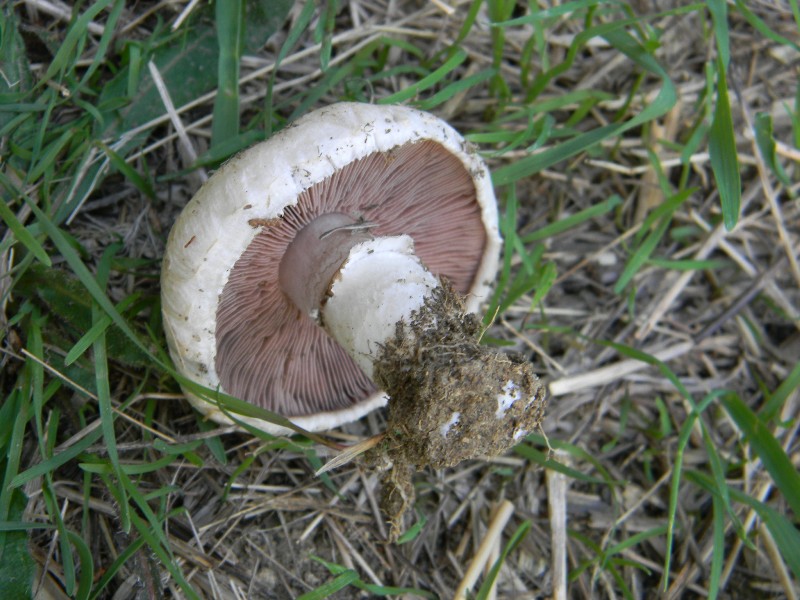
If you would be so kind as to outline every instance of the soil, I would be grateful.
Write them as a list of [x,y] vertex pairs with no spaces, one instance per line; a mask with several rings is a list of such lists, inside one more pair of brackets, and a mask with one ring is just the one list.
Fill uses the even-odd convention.
[[545,393],[529,362],[480,344],[482,329],[476,315],[467,314],[460,296],[446,283],[434,291],[420,310],[413,313],[411,323],[399,323],[393,340],[387,343],[375,365],[375,380],[390,396],[387,430],[382,444],[372,451],[371,459],[375,464],[392,466],[384,476],[382,508],[391,525],[391,536],[394,540],[402,530],[402,518],[415,499],[412,475],[415,470],[430,466],[435,469],[450,468],[465,460],[498,455],[508,450],[527,434],[537,429],[542,421],[546,404]]

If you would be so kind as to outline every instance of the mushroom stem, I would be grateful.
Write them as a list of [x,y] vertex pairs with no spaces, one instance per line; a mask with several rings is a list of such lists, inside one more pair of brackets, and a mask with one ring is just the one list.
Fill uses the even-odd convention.
[[323,325],[342,346],[369,377],[373,378],[373,364],[383,347],[396,333],[397,324],[401,322],[410,323],[413,312],[421,309],[425,300],[439,284],[439,280],[426,269],[414,252],[413,240],[406,235],[387,237],[379,237],[359,243],[352,247],[346,260],[334,278],[329,290],[329,296],[322,310]]
[[450,467],[464,460],[503,453],[540,425],[545,405],[544,392],[529,362],[512,358],[479,344],[480,323],[475,315],[467,314],[461,297],[430,273],[413,253],[413,241],[407,236],[378,238],[354,245],[330,287],[328,299],[322,309],[323,325],[389,397],[389,420],[384,444],[375,460],[395,464],[386,484],[384,508],[390,516],[395,534],[399,529],[399,520],[414,498],[409,467]]
[[347,258],[333,277],[320,312],[322,324],[373,381],[387,393],[390,399],[390,436],[394,420],[399,429],[412,434],[408,443],[416,447],[414,464],[429,464],[438,468],[454,465],[463,460],[502,452],[533,430],[541,420],[544,405],[542,388],[528,361],[514,359],[479,343],[480,323],[475,315],[467,313],[462,299],[450,286],[430,273],[415,254],[413,241],[408,235],[374,238],[351,245]]

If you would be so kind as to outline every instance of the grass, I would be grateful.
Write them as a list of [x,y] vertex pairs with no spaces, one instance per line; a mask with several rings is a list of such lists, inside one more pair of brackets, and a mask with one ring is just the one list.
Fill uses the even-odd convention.
[[[128,590],[143,597],[452,597],[491,525],[492,507],[509,500],[515,510],[471,597],[573,597],[797,596],[800,571],[798,440],[800,302],[798,168],[800,129],[798,1],[759,3],[708,1],[655,13],[640,3],[580,0],[557,4],[498,0],[400,5],[391,15],[383,3],[272,3],[269,13],[237,0],[220,9],[115,1],[80,2],[70,15],[52,16],[35,0],[0,7],[0,220],[0,321],[3,331],[0,420],[0,597],[27,598],[42,585],[56,597],[109,598]],[[356,462],[315,478],[329,451],[313,439],[276,440],[206,423],[182,401],[160,327],[158,265],[170,224],[209,168],[315,107],[341,99],[415,105],[448,118],[488,159],[500,202],[505,251],[494,298],[486,308],[486,341],[528,353],[552,390],[545,432],[530,435],[508,456],[417,475],[417,507],[402,543],[386,544],[376,474]],[[566,478],[566,535],[546,510],[546,472]],[[381,431],[382,415],[345,428],[334,440],[349,445]],[[566,579],[553,579],[555,556],[567,556]]]

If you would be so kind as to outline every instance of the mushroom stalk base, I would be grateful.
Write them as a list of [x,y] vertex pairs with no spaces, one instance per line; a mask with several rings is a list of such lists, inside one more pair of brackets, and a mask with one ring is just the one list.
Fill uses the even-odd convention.
[[367,457],[377,465],[390,467],[384,478],[383,507],[391,523],[393,539],[400,533],[402,517],[414,499],[412,476],[413,468],[447,468],[464,460],[501,454],[534,430],[542,420],[545,406],[544,391],[529,362],[517,360],[480,344],[481,327],[476,315],[468,314],[462,298],[447,284],[431,274],[414,254],[413,241],[407,236],[377,238],[353,246],[345,263],[335,275],[321,316],[325,327],[389,397],[389,423],[382,441]]
[[413,313],[409,323],[398,323],[394,338],[385,343],[374,364],[374,379],[389,395],[389,421],[383,443],[372,451],[372,460],[393,467],[385,474],[382,507],[390,520],[393,539],[402,531],[402,517],[414,500],[412,470],[430,466],[437,469],[451,467],[464,460],[497,455],[506,451],[536,429],[542,421],[546,404],[544,389],[533,372],[532,365],[480,345],[481,325],[475,315],[466,314],[461,298],[446,284],[435,289],[421,308]]

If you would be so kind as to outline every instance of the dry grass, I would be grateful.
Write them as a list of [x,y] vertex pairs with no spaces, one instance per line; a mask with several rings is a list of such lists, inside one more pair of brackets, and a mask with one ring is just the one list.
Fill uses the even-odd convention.
[[[683,447],[678,438],[692,408],[664,371],[624,352],[626,346],[660,359],[697,402],[718,390],[731,390],[755,410],[800,361],[800,271],[796,263],[800,238],[796,135],[792,122],[800,57],[794,49],[765,38],[732,11],[730,88],[743,190],[740,223],[730,232],[724,227],[706,145],[699,143],[682,165],[680,153],[708,108],[706,68],[715,51],[701,10],[648,19],[647,26],[663,29],[657,56],[675,83],[679,100],[664,118],[604,141],[601,145],[516,182],[517,234],[520,238],[618,195],[622,201],[613,209],[548,238],[542,260],[555,265],[558,276],[541,304],[532,311],[528,292],[501,314],[488,334],[529,355],[551,391],[544,433],[557,450],[550,458],[583,475],[541,468],[542,457],[525,451],[416,476],[418,502],[406,543],[387,544],[387,528],[378,508],[379,478],[356,461],[318,478],[313,471],[329,457],[326,449],[307,443],[272,442],[199,423],[172,380],[150,365],[112,355],[109,392],[119,415],[115,422],[117,451],[139,493],[146,495],[173,553],[171,559],[200,598],[290,598],[337,580],[323,561],[357,572],[362,590],[349,586],[331,595],[336,598],[375,597],[381,588],[397,597],[460,597],[485,574],[520,525],[530,528],[504,560],[489,598],[706,597],[715,541],[712,496],[704,487],[680,478],[669,577],[664,573],[670,493],[679,448],[684,471],[710,472],[708,443],[731,465],[726,471],[728,484],[790,517],[792,513],[759,459],[743,462],[742,435],[728,413],[715,403],[695,422]],[[149,299],[158,296],[158,262],[170,223],[207,175],[204,168],[181,174],[209,149],[213,93],[182,106],[166,105],[140,149],[127,162],[153,182],[155,193],[150,199],[120,173],[110,173],[73,215],[66,230],[83,245],[86,263],[96,266],[109,244],[122,245],[107,288],[114,303],[138,292]],[[85,466],[107,456],[102,438],[50,473],[53,497],[43,494],[41,476],[27,482],[24,521],[51,522],[54,511],[84,538],[94,560],[96,584],[121,554],[131,553],[99,596],[105,598],[150,598],[187,596],[138,528],[125,529],[112,472],[91,475]],[[285,117],[306,99],[298,89],[315,89],[332,69],[343,68],[368,46],[386,38],[411,42],[428,60],[457,40],[469,3],[352,0],[336,14],[329,71],[320,69],[320,44],[306,31],[274,74],[271,104]],[[584,131],[614,122],[620,109],[631,115],[652,99],[661,82],[640,74],[625,57],[600,38],[592,38],[570,69],[551,81],[535,102],[555,100],[578,89],[608,93],[571,125]],[[792,597],[798,589],[771,535],[753,508],[734,502],[735,518],[725,519],[721,597]],[[653,209],[665,203],[665,185],[692,190],[676,210],[655,255],[666,261],[718,261],[706,268],[679,271],[664,262],[644,264],[623,291],[614,289]],[[242,122],[261,118],[275,59],[303,6],[295,6],[288,24],[241,64]],[[47,409],[61,414],[51,447],[68,449],[100,426],[93,392],[80,393],[80,379],[60,389]],[[174,23],[197,4],[140,2],[126,7],[116,27],[122,38],[146,39],[161,22]],[[463,132],[484,132],[496,101],[483,86],[455,96],[435,110]],[[54,590],[64,583],[63,551],[55,529],[33,530],[30,545],[42,580]],[[367,82],[368,68],[323,92],[313,105],[337,101],[349,84],[373,98],[383,98],[413,83],[402,71]],[[759,153],[749,126],[759,112],[773,115],[778,160],[794,178],[788,188],[779,181]],[[465,77],[492,63],[492,32],[483,13],[460,45],[470,56],[461,68]],[[798,468],[798,391],[792,390],[772,433]],[[16,8],[26,27],[62,34],[68,18],[54,15],[44,0],[24,0]],[[522,79],[520,58],[533,29],[523,26],[507,31],[501,77],[513,85]],[[775,33],[797,40],[790,4],[761,1],[749,6]],[[583,23],[566,18],[547,29],[550,65],[561,61]],[[23,358],[27,332],[17,329],[5,352],[3,386],[8,394]],[[383,431],[384,415],[374,414],[331,435],[341,442],[354,443]],[[59,344],[47,336],[46,380],[77,377],[59,360],[75,341]],[[412,59],[400,44],[387,48],[385,69],[408,64]],[[20,473],[42,460],[37,442],[25,442]],[[488,160],[495,170],[528,154],[520,148]],[[651,14],[671,3],[634,2],[637,14]],[[572,103],[551,113],[564,122],[579,111]],[[147,307],[133,319],[141,331],[153,318]],[[524,445],[532,451],[548,452],[538,436]],[[92,20],[96,44],[107,15]],[[159,440],[182,448],[171,453],[155,445]],[[33,65],[39,75],[48,65],[44,57]],[[169,455],[162,466],[136,473]],[[10,318],[20,301],[5,304]],[[514,253],[514,269],[525,266]],[[524,92],[511,86],[511,99]]]

